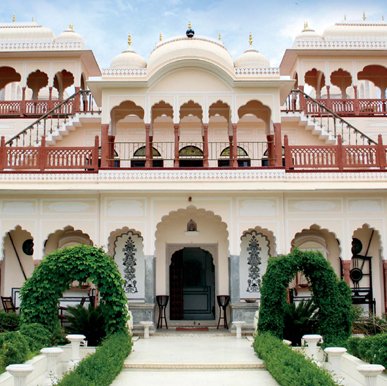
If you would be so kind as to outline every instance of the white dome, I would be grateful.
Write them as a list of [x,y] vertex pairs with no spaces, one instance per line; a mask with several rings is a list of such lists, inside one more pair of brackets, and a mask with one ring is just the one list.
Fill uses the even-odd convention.
[[115,57],[112,61],[110,67],[114,69],[119,68],[146,68],[147,66],[146,60],[134,51],[130,49],[127,49],[129,50],[123,52]]
[[68,29],[60,34],[55,40],[56,43],[80,43],[81,47],[86,50],[86,45],[82,36],[71,29]]
[[152,71],[156,70],[169,63],[179,60],[189,59],[190,60],[201,60],[213,63],[220,67],[228,72],[233,72],[233,62],[230,54],[220,41],[212,40],[201,36],[190,38],[181,36],[165,41],[160,42],[152,52],[149,57],[148,64],[148,70]]
[[270,67],[270,63],[268,59],[263,55],[261,54],[256,50],[252,48],[248,49],[250,50],[247,50],[235,60],[234,65],[237,68],[265,68]]
[[350,38],[354,39],[369,40],[387,40],[387,25],[384,21],[382,22],[352,21],[354,22],[347,21],[343,21],[345,22],[337,23],[333,27],[328,27],[323,33],[323,37],[327,40],[341,40]]
[[38,25],[34,22],[28,23],[18,23],[4,23],[0,24],[0,40],[11,42],[17,42],[21,40],[27,42],[33,41],[48,42],[53,42],[55,38],[55,35],[51,29],[43,27]]
[[296,36],[295,40],[304,40],[315,39],[322,40],[322,36],[316,33],[315,30],[314,30],[310,28],[306,25],[304,29],[301,33]]

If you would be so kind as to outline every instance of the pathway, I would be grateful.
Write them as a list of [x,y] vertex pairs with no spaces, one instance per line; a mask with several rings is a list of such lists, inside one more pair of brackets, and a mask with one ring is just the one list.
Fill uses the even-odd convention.
[[165,386],[195,386],[200,385],[235,386],[247,384],[270,386],[279,386],[264,367],[262,361],[256,357],[250,342],[246,338],[238,339],[233,336],[221,336],[189,333],[183,334],[159,336],[155,335],[148,339],[140,339],[134,343],[131,355],[126,359],[123,370],[110,386],[146,386],[150,385]]

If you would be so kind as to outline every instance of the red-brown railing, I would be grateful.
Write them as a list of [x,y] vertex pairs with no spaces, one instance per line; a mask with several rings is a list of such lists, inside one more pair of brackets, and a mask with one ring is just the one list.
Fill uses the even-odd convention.
[[338,137],[338,141],[337,145],[321,146],[289,146],[287,134],[284,138],[285,152],[285,164],[286,170],[290,170],[326,169],[336,170],[355,169],[379,169],[384,170],[386,167],[386,152],[387,146],[383,145],[382,136],[378,135],[378,141],[377,145],[343,145],[340,134]]
[[61,170],[71,170],[94,171],[98,170],[98,156],[99,140],[97,136],[95,139],[95,143],[93,147],[46,147],[45,137],[42,136],[41,145],[36,147],[8,147],[5,142],[5,138],[2,136],[0,150],[0,171],[9,171],[36,170],[40,171]]

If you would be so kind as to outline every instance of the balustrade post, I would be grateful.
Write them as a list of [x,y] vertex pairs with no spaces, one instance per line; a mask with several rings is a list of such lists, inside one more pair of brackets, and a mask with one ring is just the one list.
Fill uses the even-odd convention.
[[232,167],[233,165],[233,137],[229,135],[229,167]]
[[80,110],[80,93],[78,93],[80,91],[80,87],[75,87],[75,93],[77,93],[75,99],[73,107],[73,114],[78,113]]
[[25,97],[26,91],[26,87],[22,87],[22,99],[20,107],[20,116],[24,116],[26,112],[26,102]]
[[2,171],[6,168],[7,164],[7,149],[5,145],[5,137],[3,136],[1,137],[0,156],[0,170]]
[[327,94],[327,98],[326,105],[328,108],[332,110],[332,108],[330,96],[330,85],[326,85]]
[[52,93],[53,87],[49,87],[49,95],[48,106],[47,111],[50,111],[53,107],[52,97]]
[[[305,98],[303,93],[299,93],[299,96],[300,110],[305,112],[306,113],[307,113],[306,108]],[[303,85],[299,85],[299,90],[303,92],[304,91],[304,87]]]
[[268,166],[272,166],[271,167],[276,165],[275,153],[274,136],[275,135],[267,135],[268,149]]
[[275,153],[274,158],[275,158],[274,162],[274,166],[278,167],[282,167],[283,166],[282,161],[282,154],[281,127],[281,123],[274,123],[274,140],[275,142],[274,147]]
[[354,111],[355,115],[359,115],[360,110],[359,105],[358,94],[357,90],[357,86],[355,85],[353,86],[354,92]]
[[106,168],[108,167],[109,149],[108,137],[109,137],[108,133],[109,129],[109,124],[102,124],[101,127],[101,166],[102,168]]
[[95,136],[95,142],[92,157],[92,166],[94,171],[97,171],[98,169],[99,148],[99,137],[97,136]]
[[145,147],[145,159],[146,157],[145,163],[145,167],[148,168],[152,166],[152,163],[151,158],[153,150],[152,147],[150,133],[150,124],[145,124],[145,131],[146,137],[145,142],[146,140]]
[[383,143],[382,136],[380,133],[378,136],[377,155],[377,160],[378,164],[380,167],[380,169],[384,170],[386,166],[386,152]]
[[208,139],[208,124],[203,124],[203,167],[209,167],[209,159],[208,161],[209,156]]
[[339,170],[343,170],[344,169],[345,157],[345,153],[343,150],[342,142],[342,138],[341,135],[338,135],[337,140],[337,151],[336,155],[337,159],[336,158],[336,163],[338,166]]
[[179,167],[179,124],[174,124],[174,163],[174,167],[177,168]]
[[233,143],[232,152],[233,154],[232,159],[233,157],[232,167],[238,167],[238,154],[237,135],[237,124],[232,124],[233,132]]
[[286,170],[289,170],[292,163],[291,148],[290,150],[289,144],[288,137],[286,134],[284,137],[285,159],[285,166]]
[[41,145],[39,149],[39,168],[42,173],[47,167],[47,157],[46,140],[45,136],[42,136],[41,141]]
[[113,167],[115,166],[115,155],[114,148],[115,136],[110,136],[112,135],[108,136],[108,166],[112,168]]
[[350,272],[351,260],[342,260],[342,264],[344,276],[344,279],[350,288]]

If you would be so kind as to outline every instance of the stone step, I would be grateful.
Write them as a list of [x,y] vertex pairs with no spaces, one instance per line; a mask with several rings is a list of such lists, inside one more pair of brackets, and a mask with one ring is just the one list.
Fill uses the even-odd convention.
[[125,362],[123,368],[126,370],[201,370],[250,370],[265,369],[264,363],[135,363]]

